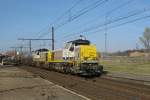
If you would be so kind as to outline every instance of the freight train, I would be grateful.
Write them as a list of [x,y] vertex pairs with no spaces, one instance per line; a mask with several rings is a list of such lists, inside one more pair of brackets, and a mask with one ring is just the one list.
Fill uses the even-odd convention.
[[47,49],[41,49],[34,51],[32,55],[33,61],[33,65],[36,66],[48,68],[49,70],[53,70],[65,73],[75,74],[83,76],[100,76],[103,71],[103,66],[101,65],[99,65],[99,61],[97,55],[96,46],[92,44],[91,44],[89,40],[84,39],[80,38],[82,39],[78,39],[65,43],[65,45],[63,49],[51,51]]

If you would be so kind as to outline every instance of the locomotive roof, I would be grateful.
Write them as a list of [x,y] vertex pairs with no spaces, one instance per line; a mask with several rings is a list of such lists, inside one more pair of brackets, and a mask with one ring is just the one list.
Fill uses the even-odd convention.
[[79,39],[75,40],[67,42],[68,43],[78,44],[77,45],[79,44],[88,45],[90,44],[90,41],[88,40]]
[[49,50],[45,48],[41,49],[39,49],[34,52],[44,52]]

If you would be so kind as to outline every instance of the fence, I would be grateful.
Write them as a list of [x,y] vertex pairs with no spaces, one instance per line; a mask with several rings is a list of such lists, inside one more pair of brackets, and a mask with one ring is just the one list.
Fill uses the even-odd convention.
[[105,62],[116,63],[150,63],[150,57],[135,57],[121,56],[109,56],[101,58],[101,62]]

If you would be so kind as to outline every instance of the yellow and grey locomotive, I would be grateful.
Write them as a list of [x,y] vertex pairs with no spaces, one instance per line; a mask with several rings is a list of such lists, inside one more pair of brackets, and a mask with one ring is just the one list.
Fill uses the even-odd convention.
[[50,51],[46,49],[42,49],[38,50],[37,51],[33,53],[33,63],[39,66],[43,66],[47,67],[51,70],[55,70],[61,72],[74,74],[85,75],[99,75],[102,73],[103,69],[104,68],[100,65],[99,64],[99,60],[98,62],[97,55],[96,46],[91,44],[89,40],[83,39],[78,39],[76,40],[70,41],[66,43],[63,49],[58,50]]

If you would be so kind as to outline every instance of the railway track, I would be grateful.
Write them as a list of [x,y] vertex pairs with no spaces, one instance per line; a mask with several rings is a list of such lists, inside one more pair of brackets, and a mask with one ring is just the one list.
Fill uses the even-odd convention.
[[76,92],[94,100],[150,100],[150,86],[146,86],[138,83],[138,82],[134,81],[136,82],[130,80],[130,81],[115,80],[111,78],[101,77],[103,78],[95,78],[91,79],[79,77],[71,75],[68,75],[60,73],[47,70],[38,68],[31,67],[25,66],[20,67],[39,76],[40,76],[45,79],[62,86],[66,88]]

